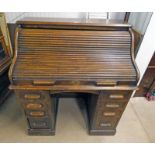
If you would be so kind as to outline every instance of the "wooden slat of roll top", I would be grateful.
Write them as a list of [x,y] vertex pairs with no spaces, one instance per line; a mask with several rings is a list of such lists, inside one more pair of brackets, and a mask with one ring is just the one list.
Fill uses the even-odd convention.
[[22,29],[19,33],[18,44],[18,60],[16,63],[15,69],[13,77],[22,78],[36,78],[43,77],[41,78],[60,79],[77,79],[92,80],[103,79],[110,78],[108,79],[131,80],[135,81],[136,74],[131,61],[130,48],[131,40],[130,35],[128,31],[90,31],[68,30],[28,29]]
[[28,36],[32,36],[34,34],[40,34],[44,35],[45,34],[49,35],[68,36],[89,36],[96,37],[103,36],[101,37],[108,36],[121,36],[119,37],[126,36],[130,36],[128,31],[92,31],[82,30],[84,31],[78,30],[60,30],[44,29],[21,29],[20,32],[21,35],[25,35],[27,34]]
[[[89,46],[89,44],[92,45],[106,45],[106,43],[112,45],[115,43],[117,45],[121,44],[122,42],[122,46],[125,43],[130,43],[129,33],[127,32],[111,32],[101,31],[97,32],[85,31],[73,31],[59,30],[61,31],[53,30],[45,30],[45,32],[41,30],[33,30],[34,31],[30,31],[32,33],[28,33],[28,35],[26,39],[24,36],[25,33],[23,33],[23,36],[21,35],[20,34],[19,41],[21,45],[25,45],[30,44],[28,45],[40,44],[40,46],[45,44],[49,44],[49,46],[60,45],[64,45],[69,44],[70,46],[75,45],[85,45]],[[46,40],[46,42],[43,42],[39,39],[44,37],[44,41]],[[39,36],[34,32],[39,32],[40,35]],[[30,30],[26,30],[23,32],[27,31],[28,31]],[[48,32],[46,36],[46,31]],[[120,38],[120,34],[122,34],[121,36]],[[110,33],[111,35],[111,36],[109,35]],[[100,36],[97,35],[102,35]],[[121,38],[124,37],[123,39]],[[112,42],[113,44],[110,43]],[[124,34],[126,35],[123,35]],[[69,36],[70,35],[72,36]],[[95,36],[97,37],[94,37]],[[20,38],[21,37],[23,38]]]

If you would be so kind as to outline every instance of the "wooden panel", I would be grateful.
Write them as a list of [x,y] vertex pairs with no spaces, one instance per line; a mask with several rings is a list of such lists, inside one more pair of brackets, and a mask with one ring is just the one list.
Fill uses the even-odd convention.
[[148,68],[145,73],[142,79],[142,80],[139,85],[139,90],[137,90],[134,96],[137,97],[142,97],[146,96],[146,95],[149,90],[149,89],[151,86],[155,78],[155,68]]
[[155,67],[155,53],[154,53],[149,64],[149,68],[150,66],[154,67],[153,66]]
[[47,118],[38,118],[40,119],[36,118],[32,118],[34,119],[28,119],[28,121],[30,125],[31,128],[34,129],[47,129],[53,127],[51,125],[51,121]]
[[33,79],[42,78],[49,78],[53,80],[73,80],[96,81],[99,79],[113,79],[121,81],[136,81],[136,72],[134,68],[131,60],[130,51],[130,47],[131,41],[129,32],[125,31],[86,31],[58,30],[26,29],[21,29],[19,33],[18,44],[18,59],[16,64],[14,72],[13,77],[20,79],[24,79],[29,78]]

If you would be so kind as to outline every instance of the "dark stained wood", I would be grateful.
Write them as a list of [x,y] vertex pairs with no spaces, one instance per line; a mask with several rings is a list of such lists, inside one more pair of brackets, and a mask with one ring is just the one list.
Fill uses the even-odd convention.
[[94,27],[99,26],[103,26],[103,28],[108,27],[131,27],[131,25],[123,23],[122,20],[113,20],[97,19],[93,19],[77,18],[44,18],[26,17],[17,22],[17,24],[20,24],[20,26],[25,26],[23,27],[30,26],[38,28],[41,24],[42,27],[46,28],[46,26],[58,25],[66,26],[64,25],[70,26],[68,25],[74,26],[72,25],[78,26],[82,25],[83,26],[90,26]]
[[89,133],[94,135],[111,135],[115,134],[117,125],[123,113],[133,91],[137,89],[136,85],[139,78],[139,73],[134,58],[134,34],[130,25],[112,21],[76,19],[52,19],[28,18],[17,22],[18,26],[16,30],[15,43],[15,56],[9,73],[11,82],[10,88],[15,90],[20,102],[22,103],[28,123],[29,128],[28,131],[30,135],[45,135],[54,134],[55,132],[57,94],[66,93],[73,93],[86,94],[86,103],[88,111],[89,125]]
[[142,79],[138,87],[139,87],[139,90],[137,90],[134,96],[137,97],[146,97],[146,95],[155,89],[154,87],[155,77],[155,52],[151,59],[147,69],[146,70]]
[[0,105],[4,102],[8,95],[9,95],[10,91],[8,88],[10,84],[8,76],[8,70],[11,63],[11,58],[9,54],[8,50],[5,43],[4,37],[1,31],[1,28],[0,30]]
[[134,29],[133,30],[135,40],[134,43],[135,50],[133,51],[135,51],[134,54],[135,58],[138,52],[139,47],[143,37],[142,33],[141,35],[140,32],[139,32]]
[[10,38],[11,43],[13,51],[14,51],[15,43],[15,30],[17,26],[15,23],[8,23],[7,25],[8,27]]
[[126,24],[128,21],[130,16],[130,12],[126,12],[125,14],[124,21]]

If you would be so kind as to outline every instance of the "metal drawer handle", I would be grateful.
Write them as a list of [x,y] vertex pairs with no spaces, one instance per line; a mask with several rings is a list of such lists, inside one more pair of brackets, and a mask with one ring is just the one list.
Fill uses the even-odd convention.
[[36,85],[54,85],[55,83],[55,81],[47,80],[37,80],[33,81],[33,84]]
[[38,94],[25,94],[24,97],[26,99],[40,99],[41,96]]
[[47,125],[47,123],[45,122],[34,122],[31,124],[35,127],[46,127]]
[[97,81],[96,84],[98,86],[116,86],[117,84],[117,82],[113,81]]
[[30,115],[33,116],[40,116],[38,117],[43,116],[44,116],[45,113],[42,111],[38,111],[34,112],[30,112]]
[[109,123],[100,123],[100,126],[103,127],[111,127],[111,124]]
[[109,108],[118,108],[119,106],[119,104],[107,104],[106,107]]
[[123,99],[124,97],[124,95],[110,95],[110,98],[115,99]]
[[104,116],[115,116],[117,114],[114,112],[104,112]]
[[27,109],[39,109],[43,107],[43,105],[42,104],[34,103],[28,103],[26,106]]

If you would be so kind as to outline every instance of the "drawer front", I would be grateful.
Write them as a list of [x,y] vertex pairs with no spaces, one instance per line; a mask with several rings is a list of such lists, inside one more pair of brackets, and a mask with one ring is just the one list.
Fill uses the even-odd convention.
[[109,91],[108,90],[106,99],[110,102],[115,101],[120,101],[118,102],[122,101],[123,102],[124,101],[125,102],[129,100],[132,93],[132,91]]
[[38,102],[28,102],[23,104],[25,110],[44,110],[45,109],[47,105],[46,105],[44,101],[44,103]]
[[98,122],[97,127],[97,128],[101,130],[102,129],[112,129],[116,127],[118,121],[116,120],[118,119],[109,119],[105,118],[105,119]]
[[105,117],[114,118],[112,117],[119,118],[121,116],[122,110],[114,110],[116,109],[112,110],[106,110],[106,109],[102,111],[102,114],[103,118]]
[[47,112],[42,110],[36,110],[38,111],[34,110],[26,110],[25,112],[28,118],[29,117],[41,117],[48,116]]
[[17,91],[18,96],[21,102],[22,101],[24,103],[29,102],[33,102],[42,101],[46,100],[48,94],[46,92],[42,91]]
[[30,126],[30,128],[35,129],[46,129],[51,128],[51,124],[49,118],[32,118],[30,119],[29,117],[28,121]]
[[116,110],[121,110],[125,107],[127,102],[123,102],[119,101],[121,102],[115,101],[111,102],[108,102],[104,104],[104,108],[107,110],[113,110],[111,109]]
[[27,103],[23,103],[22,105],[25,111],[25,114],[28,116],[34,116],[32,115],[36,116],[34,115],[38,116],[36,115],[40,116],[43,115],[41,116],[46,116],[50,113],[51,105],[48,104],[50,103],[42,102],[29,102]]

